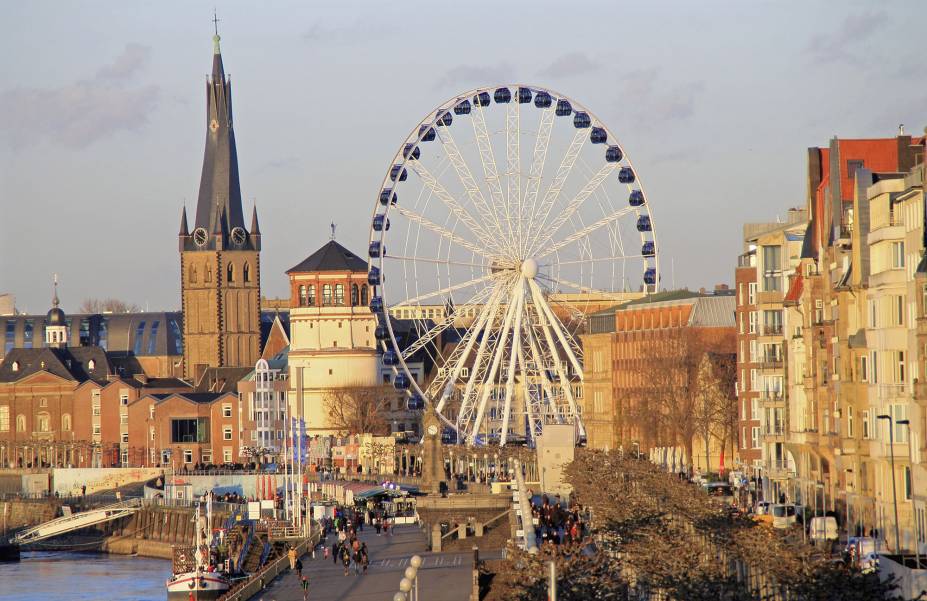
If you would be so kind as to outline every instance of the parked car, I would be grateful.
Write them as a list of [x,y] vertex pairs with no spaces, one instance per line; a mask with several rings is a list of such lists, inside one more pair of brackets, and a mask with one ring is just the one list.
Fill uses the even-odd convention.
[[733,503],[734,495],[731,485],[726,482],[710,482],[704,485],[704,488],[710,497],[714,500],[721,501],[727,504]]
[[814,517],[810,520],[809,533],[809,538],[814,542],[834,541],[838,540],[839,536],[836,519],[830,515],[825,517]]
[[772,503],[768,501],[761,501],[757,503],[755,509],[755,515],[767,515],[771,513],[769,509]]

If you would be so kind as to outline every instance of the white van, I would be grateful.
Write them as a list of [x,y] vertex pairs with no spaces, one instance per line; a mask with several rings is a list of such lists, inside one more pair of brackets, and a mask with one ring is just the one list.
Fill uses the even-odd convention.
[[796,523],[796,514],[794,505],[786,504],[772,504],[769,508],[769,512],[773,517],[773,527],[780,529],[787,529]]
[[809,536],[812,541],[831,541],[838,540],[839,536],[837,526],[836,519],[831,516],[825,517],[813,517],[810,522]]

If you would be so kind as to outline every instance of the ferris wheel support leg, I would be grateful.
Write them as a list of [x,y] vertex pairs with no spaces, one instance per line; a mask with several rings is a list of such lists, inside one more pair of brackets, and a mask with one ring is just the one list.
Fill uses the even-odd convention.
[[[545,338],[552,355],[555,360],[555,368],[560,379],[560,386],[567,400],[571,412],[571,416],[574,420],[578,420],[578,413],[575,401],[572,392],[572,387],[568,375],[565,371],[559,358],[559,354],[556,349],[555,342],[550,330],[550,325],[543,308],[545,304],[538,288],[531,287],[535,304],[539,307],[541,327],[544,333]],[[580,422],[580,433],[584,433],[582,424]]]
[[[544,403],[544,398],[546,395],[546,401],[550,414],[555,417],[559,422],[563,420],[556,406],[556,402],[553,391],[547,378],[545,362],[538,345],[533,327],[527,327],[526,332],[529,343],[529,349],[535,362],[537,372],[541,383],[542,393],[542,397],[539,402],[537,416],[541,426],[544,422],[544,415],[542,411]],[[559,363],[559,358],[555,355],[553,359]]]
[[517,356],[517,349],[521,344],[521,328],[522,314],[524,303],[524,278],[520,278],[513,290],[515,298],[515,321],[512,331],[512,341],[505,393],[505,400],[503,408],[503,419],[500,442],[500,446],[506,445],[509,422],[510,420],[512,399],[514,387],[514,378]]
[[538,425],[535,408],[532,398],[530,396],[528,380],[528,370],[526,361],[524,355],[524,350],[520,341],[516,348],[517,360],[521,368],[521,372],[523,376],[522,386],[523,390],[523,396],[528,422],[526,434],[526,439],[530,438],[532,442],[536,439]]
[[[471,439],[475,440],[484,415],[488,399],[495,386],[495,378],[505,350],[508,336],[517,304],[510,295],[502,328],[497,338],[490,370],[484,382],[476,415],[471,431]],[[514,289],[522,283],[520,277]]]
[[581,381],[584,379],[583,369],[576,356],[570,343],[559,325],[559,321],[552,311],[549,305],[542,295],[538,285],[533,280],[529,282],[535,302],[540,304],[547,318],[547,322],[554,331],[570,361],[574,370]]
[[[466,423],[473,411],[473,401],[471,397],[478,373],[482,364],[483,357],[490,338],[487,331],[483,336],[478,347],[477,354],[472,368],[461,400],[461,404],[458,415],[458,431],[459,433],[461,424]],[[486,308],[487,314],[486,326],[487,330],[491,328],[499,308],[500,301],[504,293],[496,297],[490,307]],[[458,366],[462,368],[462,362],[458,362]]]
[[489,313],[489,309],[497,303],[498,298],[502,295],[504,288],[501,283],[495,287],[489,302],[476,320],[476,325],[467,333],[468,339],[463,348],[463,352],[458,357],[452,368],[452,370],[435,411],[440,413],[443,409],[447,399],[453,391],[457,380],[472,350],[474,344],[480,333],[488,322]]

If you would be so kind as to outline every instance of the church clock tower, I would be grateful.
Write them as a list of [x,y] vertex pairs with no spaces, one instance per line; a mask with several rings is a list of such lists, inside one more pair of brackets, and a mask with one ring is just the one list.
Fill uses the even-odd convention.
[[234,367],[253,366],[259,357],[260,335],[260,271],[259,256],[261,244],[256,208],[253,213],[250,230],[245,227],[242,206],[233,122],[230,80],[225,76],[218,34],[213,37],[214,46],[212,74],[207,83],[207,126],[205,150],[194,227],[190,232],[185,207],[182,214],[179,236],[179,247],[181,258],[181,284],[184,338],[184,375],[190,380],[207,367]]

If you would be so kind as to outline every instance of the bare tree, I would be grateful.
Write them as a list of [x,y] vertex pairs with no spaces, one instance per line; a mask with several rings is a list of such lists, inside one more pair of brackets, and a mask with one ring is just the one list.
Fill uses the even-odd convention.
[[396,393],[388,386],[374,386],[372,387],[355,387],[329,390],[324,397],[325,408],[328,414],[330,423],[332,427],[346,434],[357,434],[366,433],[378,435],[384,435],[389,433],[389,428],[385,417],[385,413],[389,407],[390,399]]
[[78,313],[87,313],[91,314],[106,313],[130,313],[140,311],[140,307],[135,304],[113,298],[100,299],[98,298],[86,298],[80,305],[78,309]]

